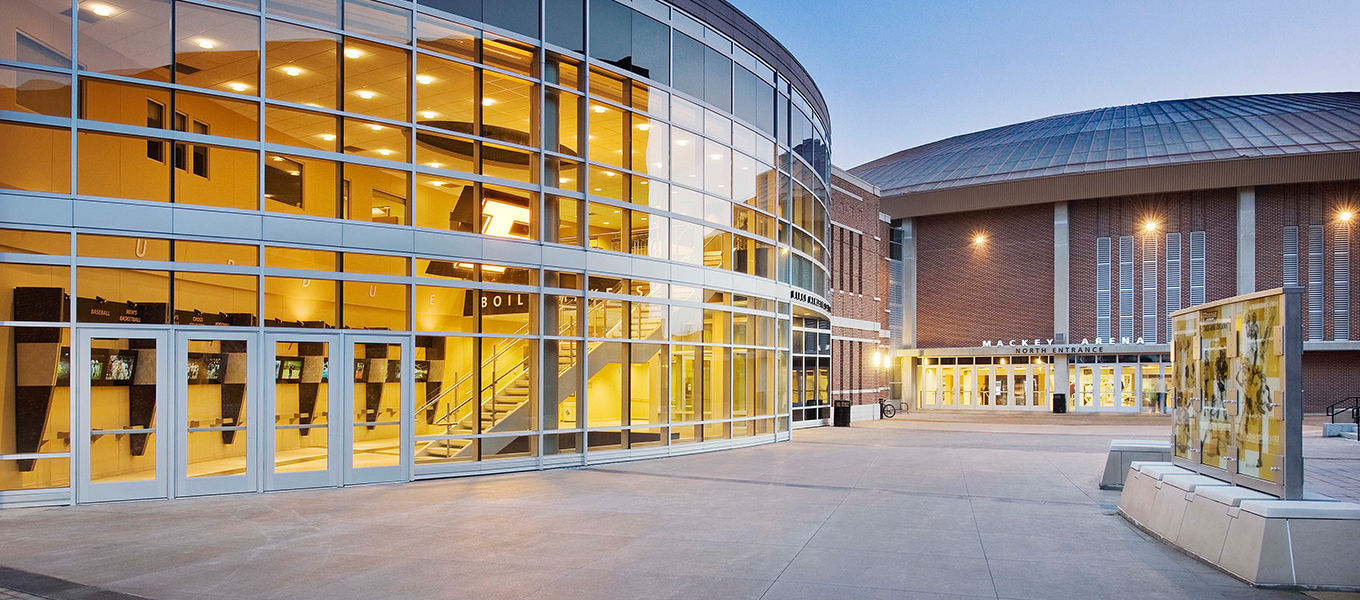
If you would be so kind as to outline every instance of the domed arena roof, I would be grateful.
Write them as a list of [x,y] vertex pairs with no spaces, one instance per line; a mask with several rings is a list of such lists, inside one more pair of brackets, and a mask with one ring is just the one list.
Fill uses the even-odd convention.
[[1070,113],[967,134],[904,150],[851,169],[851,173],[879,187],[887,197],[987,184],[1187,163],[1360,150],[1360,92],[1342,92],[1214,97],[1163,101]]

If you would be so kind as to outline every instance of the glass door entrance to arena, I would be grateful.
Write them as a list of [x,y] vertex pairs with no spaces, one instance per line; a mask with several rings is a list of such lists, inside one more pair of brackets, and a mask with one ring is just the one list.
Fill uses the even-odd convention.
[[918,359],[916,405],[920,409],[939,409],[1051,410],[1053,393],[1066,391],[1069,411],[1152,412],[1165,410],[1166,382],[1170,375],[1168,357],[1158,354],[1144,355],[1074,355],[1067,357],[1066,373],[1061,372],[1061,361],[1055,356],[1011,357],[981,356],[925,357]]

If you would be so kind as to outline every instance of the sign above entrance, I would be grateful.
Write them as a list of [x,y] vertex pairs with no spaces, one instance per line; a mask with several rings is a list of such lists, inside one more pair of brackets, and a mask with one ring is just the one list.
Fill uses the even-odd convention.
[[1115,351],[1113,347],[1107,351],[1107,346],[1117,347],[1134,346],[1157,346],[1159,351],[1162,344],[1150,343],[1141,338],[1133,338],[1125,337],[1117,340],[1113,338],[1096,338],[1093,343],[1090,339],[1083,339],[1080,343],[1064,344],[1060,342],[1055,344],[1055,338],[1043,339],[982,340],[981,347],[987,348],[1012,348],[1015,354],[1074,354],[1089,353],[1096,354]]

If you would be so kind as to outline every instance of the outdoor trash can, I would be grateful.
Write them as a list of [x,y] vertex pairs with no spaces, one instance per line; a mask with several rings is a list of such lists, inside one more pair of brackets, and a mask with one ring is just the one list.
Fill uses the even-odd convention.
[[1064,393],[1054,393],[1052,401],[1053,405],[1053,413],[1067,413],[1067,395]]
[[833,402],[833,426],[840,427],[849,427],[851,419],[851,401],[847,400],[837,400]]

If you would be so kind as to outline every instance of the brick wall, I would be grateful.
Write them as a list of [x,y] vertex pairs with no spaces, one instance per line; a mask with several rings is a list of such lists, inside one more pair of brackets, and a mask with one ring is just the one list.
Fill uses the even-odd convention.
[[1322,413],[1327,405],[1347,397],[1360,395],[1360,379],[1357,375],[1356,364],[1360,354],[1354,351],[1309,351],[1304,353],[1303,360],[1304,405],[1306,413]]
[[[1310,276],[1307,254],[1311,251],[1308,233],[1310,225],[1323,226],[1323,288],[1324,340],[1334,340],[1335,307],[1334,264],[1338,215],[1344,210],[1360,214],[1360,181],[1257,187],[1257,290],[1279,287],[1283,282],[1282,242],[1284,226],[1299,227],[1299,284],[1305,288]],[[1360,237],[1360,219],[1353,218],[1349,226],[1350,262],[1350,277],[1353,282],[1360,276],[1360,254],[1356,247]],[[1352,283],[1350,303],[1351,320],[1349,340],[1360,340],[1360,296]],[[1304,302],[1304,331],[1309,325],[1307,293]]]
[[857,404],[874,403],[878,397],[887,396],[888,376],[886,368],[874,368],[872,355],[884,344],[879,330],[887,331],[887,268],[888,224],[879,218],[879,201],[875,193],[856,182],[833,175],[831,218],[833,231],[831,252],[832,286],[828,298],[832,305],[832,316],[838,319],[865,322],[855,327],[839,325],[833,319],[832,336],[832,398],[838,400],[848,399]]
[[[917,330],[918,348],[979,346],[982,340],[1047,339],[1053,335],[1053,205],[1045,204],[925,217],[915,219],[917,252]],[[982,244],[974,243],[978,234],[986,237]]]
[[[1236,189],[1223,189],[1181,193],[1095,199],[1069,202],[1070,247],[1069,318],[1072,340],[1096,339],[1096,244],[1099,237],[1111,237],[1111,333],[1113,337],[1146,338],[1166,342],[1166,233],[1180,233],[1181,259],[1180,306],[1190,306],[1190,231],[1205,231],[1205,300],[1210,301],[1236,295]],[[1157,332],[1143,331],[1143,277],[1144,243],[1147,235],[1154,235],[1157,270]],[[1133,327],[1131,331],[1120,331],[1120,240],[1122,236],[1133,236]]]

